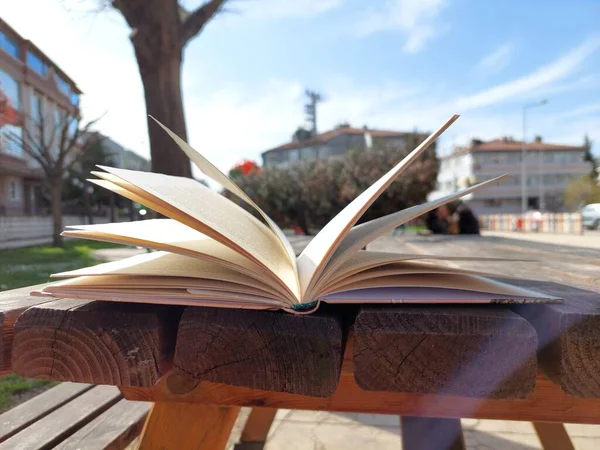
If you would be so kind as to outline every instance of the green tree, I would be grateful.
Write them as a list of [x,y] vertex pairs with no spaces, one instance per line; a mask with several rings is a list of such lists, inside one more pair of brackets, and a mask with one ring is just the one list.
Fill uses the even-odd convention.
[[576,210],[590,203],[600,203],[600,186],[597,185],[595,178],[589,176],[585,176],[580,179],[572,182],[568,185],[565,191],[564,198],[565,205],[572,211]]
[[590,140],[587,134],[584,137],[584,142],[583,146],[585,150],[584,156],[584,160],[590,163],[591,167],[591,176],[595,179],[598,175],[597,171],[598,165],[598,161],[594,157],[591,150],[593,142]]
[[[407,139],[406,148],[391,148],[377,147],[363,151],[349,151],[342,160],[319,160],[314,162],[294,165],[287,168],[267,168],[244,177],[236,177],[236,181],[258,205],[282,227],[298,226],[307,234],[321,228],[349,203],[391,168],[422,140],[422,135],[410,134]],[[428,193],[434,189],[439,165],[434,148],[430,148],[413,163],[374,203],[360,220],[367,221],[424,202]]]

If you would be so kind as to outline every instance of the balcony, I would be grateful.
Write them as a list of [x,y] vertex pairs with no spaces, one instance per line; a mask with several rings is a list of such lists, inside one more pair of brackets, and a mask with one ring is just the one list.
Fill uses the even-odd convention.
[[0,152],[0,174],[5,175],[10,175],[30,179],[40,179],[44,177],[42,169],[34,169],[30,168],[25,160],[15,156]]

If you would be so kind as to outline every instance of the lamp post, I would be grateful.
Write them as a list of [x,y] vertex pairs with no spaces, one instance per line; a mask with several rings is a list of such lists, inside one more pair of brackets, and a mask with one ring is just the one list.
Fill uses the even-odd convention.
[[546,99],[539,100],[540,101],[523,106],[522,113],[522,136],[521,159],[521,212],[523,216],[526,212],[527,208],[526,169],[525,163],[526,149],[526,114],[527,110],[536,107],[541,106],[547,103]]

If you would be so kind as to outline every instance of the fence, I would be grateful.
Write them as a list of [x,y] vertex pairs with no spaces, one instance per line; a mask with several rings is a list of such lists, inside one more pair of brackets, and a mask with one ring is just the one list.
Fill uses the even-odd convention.
[[479,217],[480,225],[481,229],[492,231],[512,231],[535,232],[543,232],[563,234],[583,234],[584,229],[581,215],[577,213],[543,213],[536,216],[532,215],[523,216],[519,214],[505,214],[483,215]]
[[[5,217],[0,217],[0,249],[16,248],[49,243],[52,241],[52,233],[53,229],[51,216],[27,216]],[[66,215],[62,217],[64,226],[83,224],[87,222],[81,216]],[[109,223],[108,217],[94,217],[94,223]]]

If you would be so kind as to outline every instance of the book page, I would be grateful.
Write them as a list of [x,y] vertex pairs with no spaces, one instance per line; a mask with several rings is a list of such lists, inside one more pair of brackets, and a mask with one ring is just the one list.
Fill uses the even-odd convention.
[[[374,279],[360,281],[343,287],[338,292],[343,292],[353,290],[362,290],[372,288],[408,287],[431,288],[455,289],[469,291],[475,291],[499,295],[536,298],[541,297],[549,297],[544,294],[531,290],[511,285],[494,280],[472,275],[438,274],[418,274],[414,275],[408,275],[390,276]],[[364,300],[364,304],[368,303],[368,295]]]
[[63,235],[67,236],[115,242],[181,254],[187,256],[210,260],[232,267],[247,275],[253,275],[262,280],[267,279],[266,272],[262,267],[247,258],[206,235],[173,219],[152,219],[142,221],[87,225],[68,226]]
[[193,148],[186,142],[157,120],[153,116],[149,116],[158,123],[177,144],[188,157],[204,174],[212,179],[252,207],[263,217],[275,234],[285,249],[289,258],[293,265],[296,272],[296,257],[295,252],[291,244],[280,228],[241,188],[215,166],[199,152]]
[[[306,247],[297,260],[301,291],[303,295],[307,294],[338,245],[351,228],[366,210],[393,181],[459,117],[455,114],[439,129],[422,142],[418,147],[372,185],[363,192],[331,220],[313,239]],[[310,294],[306,297],[310,298]]]
[[122,275],[162,277],[180,277],[196,279],[206,279],[226,281],[253,287],[258,287],[264,290],[269,290],[269,286],[262,284],[258,281],[215,263],[202,260],[165,252],[151,252],[120,260],[51,275],[55,278],[61,278],[108,275]]
[[380,266],[353,274],[326,285],[317,295],[317,298],[330,293],[339,291],[348,286],[361,281],[370,280],[377,280],[389,276],[421,274],[445,274],[466,275],[496,277],[503,275],[494,273],[475,271],[447,266],[442,266],[431,263],[421,262],[410,262],[406,261],[401,263],[397,263]]
[[[433,201],[411,207],[395,213],[387,215],[353,227],[341,241],[327,264],[324,272],[315,285],[318,289],[323,286],[334,271],[349,258],[352,254],[356,252],[378,237],[392,230],[396,227],[428,212],[438,207],[484,187],[490,184],[496,183],[507,176],[501,176],[475,185]],[[310,292],[306,294],[310,299],[314,292]]]
[[[280,280],[295,298],[300,298],[297,274],[284,249],[275,235],[270,229],[245,210],[224,197],[192,179],[152,173],[102,167],[109,173],[134,187],[120,186],[144,198],[142,204],[154,203],[153,209],[201,232],[220,242],[262,266]],[[98,176],[104,177],[103,173],[97,173]]]
[[53,292],[54,288],[94,291],[143,289],[144,290],[185,289],[204,289],[253,295],[283,303],[279,294],[270,290],[221,280],[160,276],[105,275],[104,275],[84,276],[66,279],[50,285],[49,292]]

